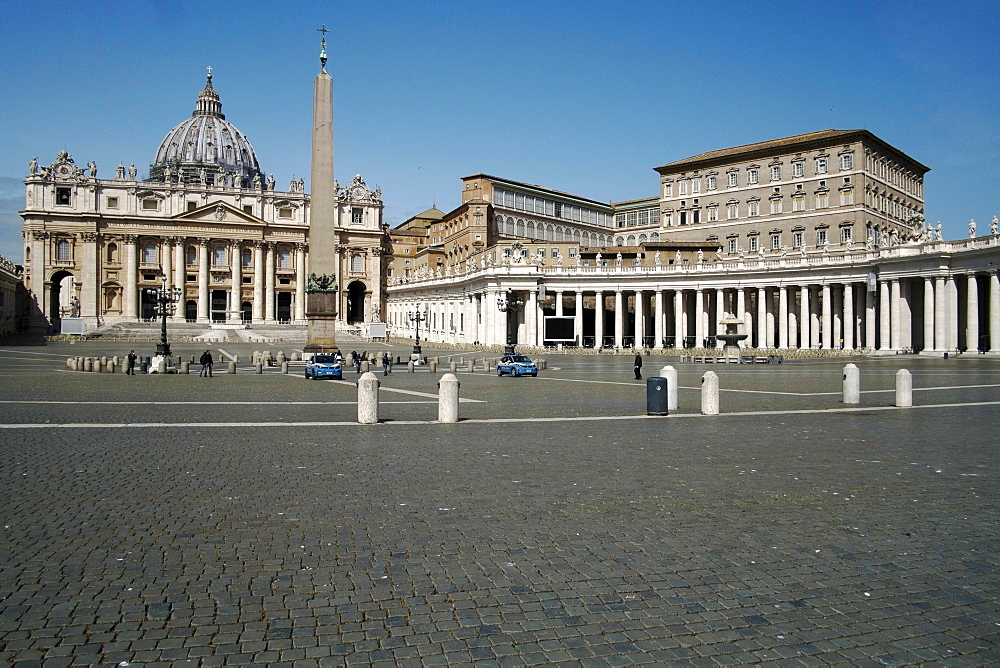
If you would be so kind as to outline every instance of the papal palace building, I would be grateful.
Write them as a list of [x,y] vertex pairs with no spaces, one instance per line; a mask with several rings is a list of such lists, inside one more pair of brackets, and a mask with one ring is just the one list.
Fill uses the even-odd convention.
[[23,280],[32,301],[31,325],[57,331],[63,317],[78,316],[87,331],[152,318],[153,305],[143,289],[167,284],[183,294],[175,321],[215,326],[236,323],[249,327],[304,324],[310,246],[332,244],[338,252],[339,319],[345,327],[386,321],[391,336],[414,337],[460,345],[570,346],[647,349],[716,347],[723,317],[735,313],[752,348],[937,354],[981,351],[1000,355],[1000,239],[995,218],[959,241],[943,241],[940,229],[924,222],[924,165],[865,130],[828,130],[707,152],[656,167],[651,197],[623,202],[604,202],[484,173],[462,178],[462,204],[448,213],[432,208],[390,230],[382,221],[382,196],[359,176],[337,189],[334,238],[310,237],[310,199],[300,179],[281,192],[261,168],[248,138],[225,119],[210,74],[192,115],[167,133],[142,179],[134,166],[119,165],[111,178],[98,178],[96,164],[79,167],[64,150],[46,167],[32,159],[25,185]]

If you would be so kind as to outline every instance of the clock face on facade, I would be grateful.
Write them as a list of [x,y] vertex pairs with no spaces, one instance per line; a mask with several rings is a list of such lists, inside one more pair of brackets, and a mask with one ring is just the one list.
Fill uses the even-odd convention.
[[64,164],[57,167],[57,173],[62,176],[66,176],[71,173],[71,169],[68,165]]

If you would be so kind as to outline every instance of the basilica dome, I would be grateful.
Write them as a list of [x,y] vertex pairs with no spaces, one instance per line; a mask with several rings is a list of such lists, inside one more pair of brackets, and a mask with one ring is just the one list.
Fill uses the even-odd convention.
[[242,187],[260,186],[263,176],[254,150],[246,136],[225,119],[218,94],[212,86],[212,73],[208,73],[206,87],[199,94],[192,117],[175,126],[162,141],[150,169],[149,181],[196,183]]

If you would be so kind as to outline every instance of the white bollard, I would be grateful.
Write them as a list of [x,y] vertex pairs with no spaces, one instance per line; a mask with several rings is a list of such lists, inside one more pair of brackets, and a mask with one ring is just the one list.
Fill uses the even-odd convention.
[[179,373],[187,375],[190,373],[190,363],[186,361],[181,361],[179,368]]
[[702,378],[701,399],[701,414],[706,415],[718,415],[720,410],[719,403],[719,380],[717,374],[712,371],[707,371]]
[[89,372],[93,372],[93,359],[88,357],[84,361],[84,371]]
[[106,372],[109,373],[114,374],[116,371],[116,365],[114,361],[113,360],[109,360],[106,365]]
[[896,374],[895,399],[895,406],[900,407],[913,407],[912,393],[913,391],[911,373],[905,369],[899,369]]
[[467,363],[467,371],[470,373],[474,371],[475,362],[475,358],[471,356]]
[[67,359],[67,369],[75,371],[77,369],[77,365],[76,358],[71,357]]
[[166,359],[162,357],[157,361],[156,369],[157,367],[157,373],[162,375],[166,373]]
[[450,370],[451,375],[452,374],[456,373],[457,369],[457,364],[455,361],[451,361],[449,370]]
[[262,363],[258,362],[254,365],[255,369],[255,373],[259,375],[263,373],[263,367]]
[[439,390],[439,406],[438,421],[444,423],[457,423],[459,412],[459,391],[460,383],[456,376],[452,373],[448,373],[443,375],[438,384]]
[[361,424],[378,424],[379,402],[378,396],[380,383],[376,375],[370,372],[364,372],[358,381],[358,422]]
[[235,361],[232,361],[228,363],[228,373],[231,374],[235,375],[237,372],[237,366]]
[[659,375],[667,379],[667,406],[668,410],[678,410],[678,381],[677,370],[671,365],[667,365],[661,368]]
[[281,373],[284,374],[288,374],[288,368],[289,370],[288,362],[284,360],[281,364]]
[[428,366],[430,373],[436,373],[437,371],[437,363],[438,365],[437,359],[439,358],[434,358],[429,362]]
[[860,373],[858,367],[851,362],[844,367],[843,380],[843,404],[860,404]]
[[407,372],[410,373],[414,373],[414,362],[412,359],[407,362]]

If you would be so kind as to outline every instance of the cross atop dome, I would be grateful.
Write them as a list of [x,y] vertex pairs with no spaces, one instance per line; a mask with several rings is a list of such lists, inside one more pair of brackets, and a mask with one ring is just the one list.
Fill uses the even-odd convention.
[[331,32],[325,28],[325,24],[323,24],[320,29],[316,30],[322,33],[321,50],[320,56],[321,66],[322,69],[325,73],[325,67],[328,59],[326,52],[326,45],[325,36],[327,32]]

